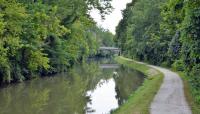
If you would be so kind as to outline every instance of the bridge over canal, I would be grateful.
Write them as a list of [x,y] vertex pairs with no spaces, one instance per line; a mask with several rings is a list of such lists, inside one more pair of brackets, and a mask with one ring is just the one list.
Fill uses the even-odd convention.
[[121,49],[116,47],[100,47],[99,49],[99,53],[107,51],[108,52],[112,53],[113,51],[114,54],[121,55]]

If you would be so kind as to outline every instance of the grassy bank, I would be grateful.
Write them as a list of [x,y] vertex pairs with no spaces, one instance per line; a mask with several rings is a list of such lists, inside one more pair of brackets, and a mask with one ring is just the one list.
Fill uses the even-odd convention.
[[114,114],[149,114],[149,108],[152,101],[155,95],[159,89],[161,84],[162,84],[163,78],[163,74],[160,72],[159,71],[147,66],[148,65],[137,63],[137,62],[130,59],[129,59],[122,57],[116,57],[116,61],[119,63],[124,65],[142,72],[147,76],[147,79],[146,79],[141,87],[131,95],[127,102],[114,112]]
[[179,72],[181,71],[177,72],[179,71],[174,71],[176,72],[180,75],[178,76],[181,76],[182,79],[184,84],[184,90],[187,101],[189,104],[191,108],[193,114],[200,114],[200,105],[198,105],[195,101],[194,97],[192,95],[191,90],[192,92],[191,86],[189,86],[188,78],[184,72]]

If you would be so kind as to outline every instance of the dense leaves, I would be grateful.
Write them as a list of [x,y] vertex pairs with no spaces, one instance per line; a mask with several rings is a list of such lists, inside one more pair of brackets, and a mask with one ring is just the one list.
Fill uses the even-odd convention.
[[[100,37],[96,37],[97,32],[92,30],[100,28],[96,27],[95,23],[89,15],[89,11],[93,8],[95,8],[99,10],[103,18],[105,14],[109,13],[112,9],[111,4],[110,5],[111,0],[101,0],[103,1],[95,0],[28,0],[0,0],[0,68],[0,83],[9,83],[15,81],[22,81],[26,79],[30,79],[38,75],[39,72],[42,75],[52,74],[57,72],[66,71],[66,68],[72,65],[77,61],[83,60],[87,57],[96,54],[99,44],[102,42]],[[108,34],[102,30],[101,34]]]
[[123,18],[119,24],[117,28],[116,36],[115,40],[117,43],[117,45],[121,47],[124,55],[140,60],[149,62],[153,64],[162,65],[170,67],[171,66],[177,70],[183,71],[187,72],[192,89],[192,92],[196,99],[196,102],[200,104],[200,81],[199,83],[200,77],[200,40],[200,0],[139,0],[131,2],[123,12]]

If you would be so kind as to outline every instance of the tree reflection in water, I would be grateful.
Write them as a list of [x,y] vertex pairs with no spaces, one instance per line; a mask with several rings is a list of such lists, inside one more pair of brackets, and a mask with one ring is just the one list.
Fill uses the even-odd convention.
[[[55,76],[36,79],[22,83],[10,85],[6,87],[0,89],[0,100],[1,98],[0,107],[0,114],[83,114],[91,110],[96,110],[89,107],[87,107],[87,103],[93,100],[87,95],[87,91],[94,91],[96,88],[98,83],[102,80],[108,80],[112,78],[113,72],[116,69],[99,69],[99,64],[101,63],[91,62],[89,64],[85,63],[80,65],[76,65],[68,71],[68,73],[59,74]],[[116,70],[120,76],[114,78],[116,85],[115,89],[117,94],[116,98],[118,99],[118,104],[122,104],[135,89],[142,83],[143,79],[139,73],[124,67],[120,67],[120,68]]]

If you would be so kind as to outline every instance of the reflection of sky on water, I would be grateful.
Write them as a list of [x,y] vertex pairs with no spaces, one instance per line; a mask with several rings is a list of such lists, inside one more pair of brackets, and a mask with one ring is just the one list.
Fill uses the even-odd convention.
[[[117,65],[111,59],[91,61],[90,60],[89,64],[85,63],[76,65],[72,68],[66,73],[58,74],[55,76],[35,79],[18,84],[14,84],[0,89],[0,114],[85,114],[89,109],[97,111],[91,114],[106,114],[113,110],[125,102],[129,95],[141,85],[144,79],[144,75],[138,72],[133,70],[126,67],[120,66],[116,69],[112,67]],[[107,65],[110,66],[105,68],[100,68],[100,64],[104,66]],[[114,71],[118,74],[113,77]]]
[[87,93],[89,97],[90,95],[90,97],[92,101],[86,105],[89,107],[91,107],[89,108],[95,112],[90,112],[90,114],[92,113],[97,114],[107,114],[113,109],[119,108],[118,107],[118,101],[115,97],[117,94],[115,90],[115,82],[113,78],[110,79],[106,81],[102,80],[98,83],[98,84],[95,90],[93,91],[88,91]]

